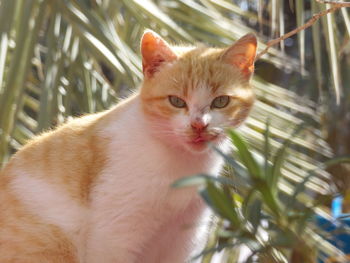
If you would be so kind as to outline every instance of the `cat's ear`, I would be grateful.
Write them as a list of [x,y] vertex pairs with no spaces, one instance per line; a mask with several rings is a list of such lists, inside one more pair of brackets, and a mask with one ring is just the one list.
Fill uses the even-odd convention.
[[158,71],[162,64],[171,62],[175,60],[177,56],[172,50],[165,40],[162,39],[159,35],[154,32],[150,30],[146,30],[142,37],[141,44],[142,63],[144,76],[150,79],[154,74],[154,73]]
[[249,79],[254,70],[254,63],[256,55],[257,45],[257,37],[253,34],[247,34],[234,43],[231,47],[229,47],[222,57],[225,62],[230,64],[240,69],[245,78]]

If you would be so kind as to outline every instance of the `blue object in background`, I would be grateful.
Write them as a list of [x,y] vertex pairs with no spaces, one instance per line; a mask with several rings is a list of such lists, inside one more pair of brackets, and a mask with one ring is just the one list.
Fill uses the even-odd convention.
[[[333,217],[331,221],[321,216],[316,216],[316,222],[319,227],[325,231],[329,232],[332,236],[332,240],[329,240],[332,244],[348,255],[350,255],[350,234],[344,232],[343,227],[350,227],[350,214],[343,214],[342,211],[343,196],[339,196],[334,198],[332,202],[332,215]],[[321,259],[320,262],[324,262]]]
[[334,198],[332,202],[332,214],[334,218],[339,218],[342,214],[342,209],[343,197],[341,196],[337,196],[339,197]]

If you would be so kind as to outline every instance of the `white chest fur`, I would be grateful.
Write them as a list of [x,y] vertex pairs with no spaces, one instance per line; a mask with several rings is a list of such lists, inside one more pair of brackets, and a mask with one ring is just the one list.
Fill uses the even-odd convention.
[[[201,212],[199,199],[195,189],[174,189],[170,186],[176,179],[202,172],[211,173],[218,173],[222,163],[219,157],[211,153],[196,155],[181,151],[176,148],[170,148],[151,136],[147,131],[146,123],[140,120],[139,106],[134,104],[113,124],[105,128],[100,132],[112,140],[108,149],[109,160],[92,193],[91,216],[89,235],[87,246],[87,262],[138,262],[141,251],[145,250],[155,235],[161,235],[165,228],[176,228],[175,224],[185,224],[197,217]],[[149,262],[144,258],[142,262]]]

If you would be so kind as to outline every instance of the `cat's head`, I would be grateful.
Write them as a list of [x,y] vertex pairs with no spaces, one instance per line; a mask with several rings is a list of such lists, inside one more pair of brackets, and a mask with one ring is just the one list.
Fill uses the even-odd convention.
[[254,61],[256,54],[257,41],[255,36],[251,34],[244,36],[231,46],[223,49],[211,48],[201,46],[193,48],[177,47],[172,47],[153,31],[145,31],[141,41],[141,49],[144,78],[141,90],[142,109],[150,123],[152,131],[163,140],[172,145],[181,147],[192,152],[204,152],[208,147],[208,142],[216,144],[221,142],[225,135],[225,129],[238,126],[246,119],[254,101],[254,94],[249,82],[254,69]]

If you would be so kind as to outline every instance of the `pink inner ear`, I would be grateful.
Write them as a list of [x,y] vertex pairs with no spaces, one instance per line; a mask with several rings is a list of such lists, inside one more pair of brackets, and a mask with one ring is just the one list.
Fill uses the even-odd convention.
[[143,60],[143,73],[148,77],[152,77],[157,71],[157,70],[160,66],[165,60],[161,58],[154,58],[147,66],[147,64],[145,65]]
[[149,78],[153,76],[155,72],[158,71],[162,64],[170,62],[177,58],[176,54],[172,51],[169,45],[157,34],[149,30],[144,33],[141,42],[141,46],[142,62],[144,75]]
[[257,41],[256,37],[252,34],[248,34],[240,39],[233,45],[227,50],[223,57],[224,61],[239,68],[245,77],[249,78],[252,73],[253,73],[254,69],[254,62],[256,54],[257,46]]
[[253,60],[249,60],[246,55],[247,54],[237,54],[233,61],[232,62],[234,65],[240,69],[241,69],[242,73],[247,76],[251,75],[254,71],[254,58]]

